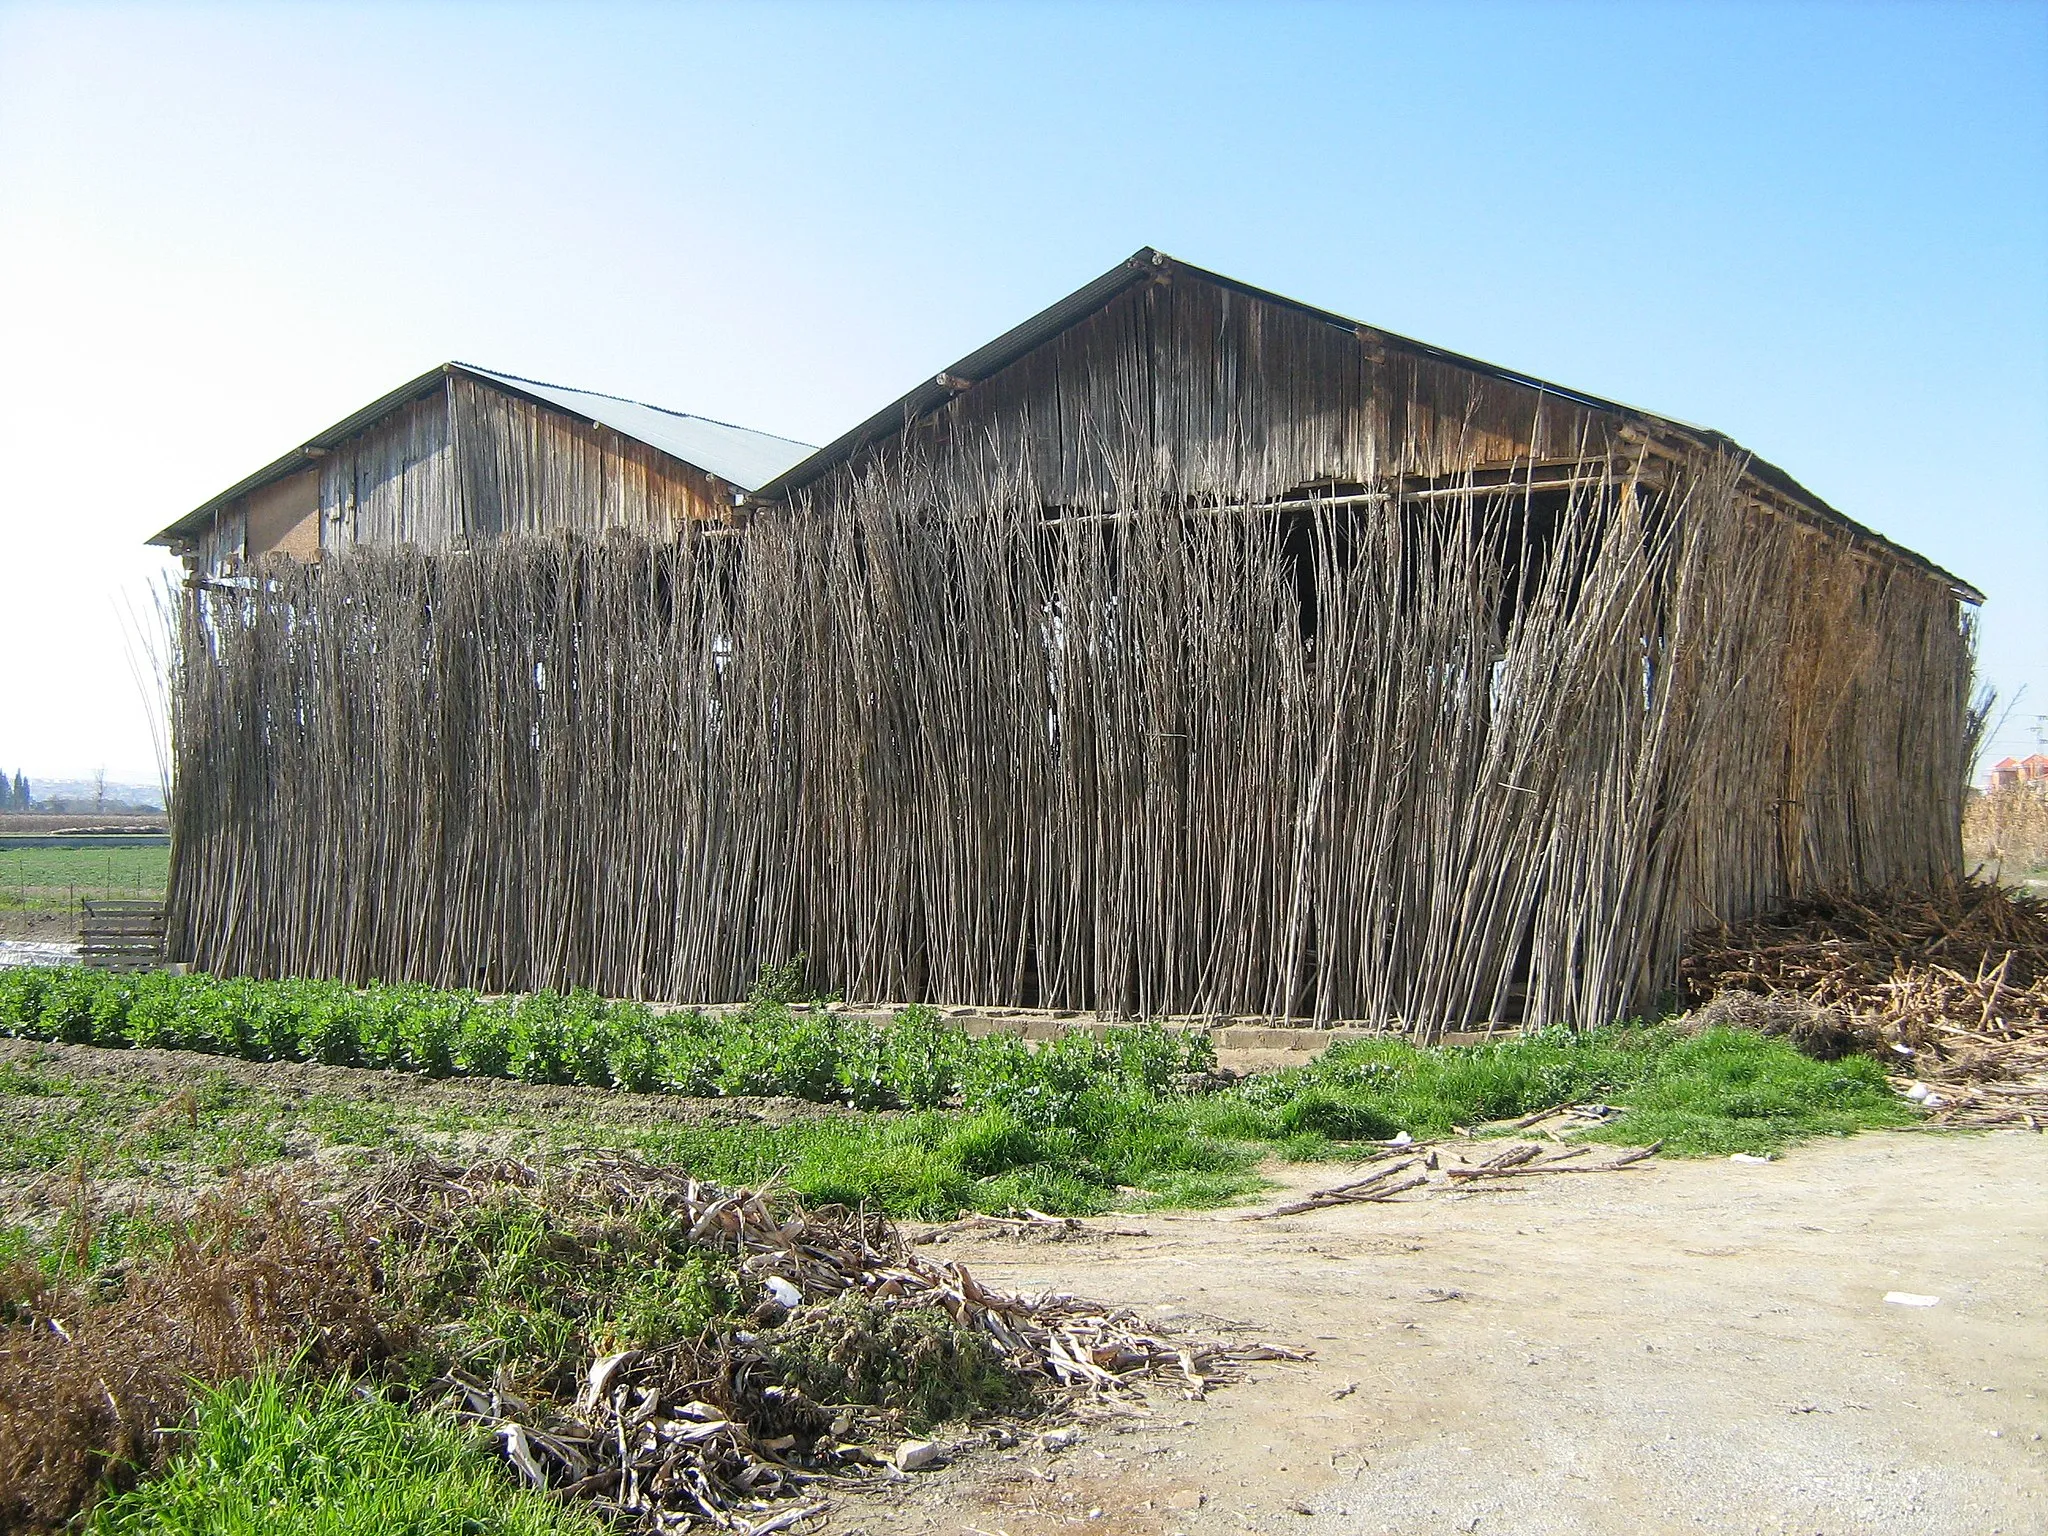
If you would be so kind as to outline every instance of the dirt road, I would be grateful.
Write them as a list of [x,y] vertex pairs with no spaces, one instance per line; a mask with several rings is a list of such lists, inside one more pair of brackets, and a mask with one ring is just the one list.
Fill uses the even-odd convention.
[[[1534,1180],[1509,1192],[1336,1210],[1249,1225],[1229,1213],[1143,1218],[1149,1236],[1067,1244],[953,1243],[941,1251],[1008,1289],[1059,1288],[1125,1299],[1154,1316],[1204,1314],[1254,1322],[1269,1339],[1315,1347],[1315,1364],[1271,1367],[1197,1405],[1158,1401],[1151,1425],[1090,1427],[1068,1451],[979,1452],[916,1482],[895,1505],[847,1499],[829,1525],[836,1532],[1027,1536],[1059,1531],[1523,1536],[1663,1532],[1981,1535],[2048,1531],[2048,1138],[2023,1133],[1970,1137],[1881,1134],[1802,1148],[1767,1166],[1669,1162],[1626,1174]],[[1287,1170],[1295,1189],[1337,1182],[1332,1168]],[[1938,1296],[1935,1306],[1887,1304],[1888,1291]]]

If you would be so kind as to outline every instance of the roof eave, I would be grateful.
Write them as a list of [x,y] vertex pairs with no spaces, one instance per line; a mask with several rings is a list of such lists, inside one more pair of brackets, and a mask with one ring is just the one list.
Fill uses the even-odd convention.
[[750,501],[782,501],[879,442],[923,418],[1084,319],[1136,284],[1180,272],[1251,299],[1289,309],[1362,337],[1367,336],[1410,353],[1529,388],[1566,401],[1675,433],[1705,448],[1717,448],[1739,455],[1755,477],[1857,542],[1875,547],[1906,565],[1947,584],[1957,598],[1979,606],[1985,598],[1973,585],[1841,513],[1778,467],[1750,453],[1724,434],[1546,381],[1524,373],[1402,336],[1172,258],[1147,246],[1116,267],[953,364],[754,492]]
[[860,451],[930,414],[960,393],[962,385],[976,384],[1080,321],[1129,288],[1148,280],[1171,260],[1148,246],[1106,273],[954,363],[941,374],[921,384],[754,492],[752,500],[780,501],[857,455]]
[[186,542],[200,531],[206,521],[232,501],[290,475],[399,407],[425,396],[459,365],[441,364],[367,405],[212,498],[145,541],[149,545],[172,547]]

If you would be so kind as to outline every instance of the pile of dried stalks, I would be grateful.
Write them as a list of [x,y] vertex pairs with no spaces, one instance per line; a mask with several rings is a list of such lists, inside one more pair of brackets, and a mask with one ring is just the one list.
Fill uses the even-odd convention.
[[[889,1456],[908,1427],[990,1406],[1036,1413],[1118,1398],[1159,1377],[1190,1398],[1237,1377],[1247,1360],[1305,1358],[1292,1350],[1157,1335],[1128,1312],[1060,1294],[1014,1296],[984,1288],[965,1267],[916,1253],[887,1219],[837,1206],[808,1210],[764,1190],[726,1189],[625,1157],[602,1157],[548,1170],[508,1159],[464,1167],[420,1158],[318,1199],[292,1179],[243,1178],[205,1197],[170,1227],[165,1247],[74,1284],[54,1285],[28,1262],[0,1268],[0,1531],[54,1529],[87,1508],[104,1487],[160,1465],[201,1390],[289,1360],[310,1373],[376,1376],[387,1360],[426,1352],[442,1361],[441,1394],[458,1417],[489,1427],[519,1478],[650,1532],[709,1526],[759,1536],[808,1516],[831,1486],[894,1476]],[[567,1339],[492,1371],[466,1322],[476,1294],[421,1282],[463,1276],[483,1234],[515,1229],[548,1252],[553,1266],[518,1305],[553,1312]],[[605,1285],[645,1263],[700,1255],[740,1280],[727,1294],[746,1319],[605,1353]],[[82,1180],[75,1221],[83,1268],[91,1235]]]
[[1989,882],[1966,880],[1934,886],[1896,887],[1860,895],[1821,894],[1735,927],[1697,935],[1680,967],[1691,994],[1708,1003],[1695,1017],[1700,1023],[1727,1022],[1784,1033],[1822,1054],[1865,1048],[1886,1054],[1939,1123],[1976,1126],[2013,1125],[2048,1129],[2048,902]]
[[766,1190],[728,1189],[628,1158],[602,1156],[550,1177],[514,1160],[460,1168],[423,1160],[394,1169],[349,1197],[347,1221],[409,1248],[432,1243],[508,1190],[534,1190],[569,1205],[682,1219],[694,1244],[731,1256],[765,1294],[753,1316],[761,1330],[593,1357],[574,1402],[543,1402],[456,1370],[446,1380],[460,1415],[494,1430],[512,1465],[528,1483],[586,1500],[647,1530],[673,1530],[703,1523],[760,1536],[813,1513],[817,1493],[837,1483],[867,1481],[889,1462],[866,1445],[843,1438],[862,1416],[855,1405],[817,1402],[783,1380],[776,1366],[778,1334],[844,1299],[869,1303],[868,1321],[916,1312],[970,1336],[996,1366],[1038,1397],[1076,1402],[1124,1394],[1142,1377],[1170,1377],[1189,1398],[1236,1378],[1246,1361],[1306,1358],[1281,1347],[1164,1337],[1142,1328],[1133,1313],[1061,1294],[1014,1296],[984,1288],[962,1264],[936,1261],[914,1251],[887,1219],[841,1207],[807,1209],[769,1199]]

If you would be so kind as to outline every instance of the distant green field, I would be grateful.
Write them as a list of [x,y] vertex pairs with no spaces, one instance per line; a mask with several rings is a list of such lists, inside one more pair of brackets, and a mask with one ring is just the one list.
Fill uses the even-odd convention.
[[0,847],[0,907],[62,907],[77,899],[161,896],[167,884],[168,845],[108,848]]

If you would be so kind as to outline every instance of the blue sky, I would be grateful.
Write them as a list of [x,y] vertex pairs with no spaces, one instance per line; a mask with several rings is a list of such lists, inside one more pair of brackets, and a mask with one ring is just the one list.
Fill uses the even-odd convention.
[[1996,747],[2025,750],[2048,689],[2048,10],[2035,4],[841,5],[0,6],[0,725],[0,762],[36,773],[150,777],[154,757],[123,630],[163,568],[139,541],[192,505],[408,376],[453,357],[822,441],[1143,244],[1403,333],[1729,433],[1850,513],[1983,587],[1983,673],[2020,707]]

